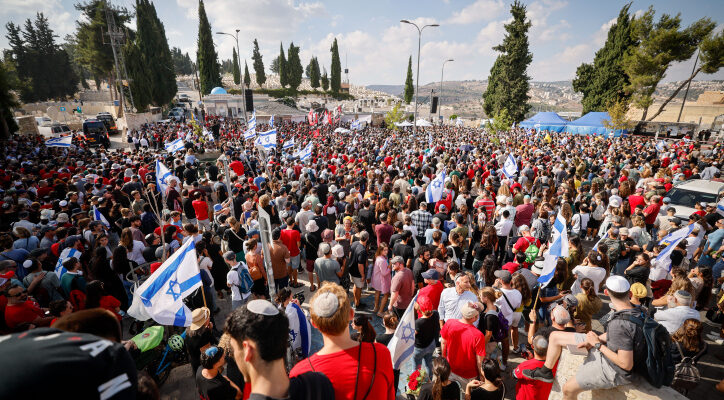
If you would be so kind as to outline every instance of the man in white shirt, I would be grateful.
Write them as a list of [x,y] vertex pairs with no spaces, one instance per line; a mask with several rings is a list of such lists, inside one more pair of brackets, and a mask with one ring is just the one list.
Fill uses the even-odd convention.
[[684,290],[678,290],[673,296],[669,296],[670,307],[668,309],[656,312],[654,318],[664,326],[670,334],[675,333],[683,324],[688,319],[700,320],[700,313],[691,307],[692,301],[692,297],[690,293]]
[[[455,280],[455,286],[444,289],[441,293],[438,309],[441,329],[446,320],[462,318],[461,308],[463,304],[470,302],[474,303],[478,301],[477,297],[470,290],[470,281],[468,276],[464,274],[459,274]],[[478,320],[473,324],[477,326]]]
[[[517,327],[519,320],[514,320],[514,312],[521,305],[522,299],[522,294],[516,289],[511,286],[512,276],[508,270],[497,270],[494,274],[497,279],[492,286],[503,294],[494,302],[500,311],[509,323],[510,327],[514,329],[514,333],[517,333]],[[502,358],[500,366],[501,370],[505,371],[510,349],[510,336],[507,334],[501,343],[502,351]]]
[[297,226],[299,226],[302,234],[306,234],[306,226],[309,221],[314,217],[314,213],[311,209],[312,202],[305,200],[302,204],[303,211],[299,212],[296,217]]
[[251,294],[250,290],[244,293],[241,290],[241,281],[239,273],[239,268],[248,269],[248,268],[244,263],[236,261],[236,254],[231,251],[227,251],[224,255],[224,260],[231,268],[227,275],[227,285],[231,290],[231,298],[232,302],[231,309],[233,310],[245,304]]

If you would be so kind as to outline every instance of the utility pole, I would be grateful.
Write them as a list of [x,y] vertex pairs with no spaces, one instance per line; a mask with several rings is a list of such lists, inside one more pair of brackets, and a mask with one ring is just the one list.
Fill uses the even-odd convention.
[[229,33],[221,32],[217,32],[215,34],[226,35],[230,36],[236,40],[237,58],[238,66],[240,73],[240,78],[241,76],[240,82],[242,90],[242,103],[243,107],[244,119],[245,123],[248,123],[247,111],[245,90],[246,90],[243,80],[243,72],[241,68],[241,56],[239,50],[239,45],[238,36],[241,29],[235,29],[235,36]]
[[[120,91],[121,110],[122,108],[124,114],[129,111],[125,101],[124,82],[129,83],[122,52],[120,49],[123,41],[124,33],[116,27],[115,20],[111,7],[110,1],[105,1],[105,11],[108,28],[108,34],[114,58],[116,74],[116,78],[119,84]],[[131,111],[135,112],[135,106],[132,95],[130,85],[128,86],[129,98],[131,105]]]
[[417,66],[416,82],[415,95],[415,100],[414,127],[414,134],[418,133],[417,132],[418,100],[419,84],[419,72],[420,62],[421,40],[421,35],[423,30],[427,27],[439,27],[439,24],[431,24],[425,25],[421,28],[416,24],[408,20],[402,20],[399,22],[413,25],[418,31],[418,43]]

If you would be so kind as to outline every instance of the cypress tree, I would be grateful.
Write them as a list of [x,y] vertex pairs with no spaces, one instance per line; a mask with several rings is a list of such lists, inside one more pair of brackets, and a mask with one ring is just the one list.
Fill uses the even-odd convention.
[[609,29],[607,39],[603,47],[597,51],[592,64],[584,63],[577,68],[576,76],[572,83],[575,91],[583,94],[582,104],[584,114],[593,111],[605,111],[609,104],[620,102],[628,103],[630,95],[623,89],[631,83],[623,68],[624,55],[638,45],[631,32],[631,23],[633,19],[629,13],[631,2],[620,10],[616,23]]
[[404,91],[404,100],[406,104],[410,104],[412,100],[414,95],[413,76],[411,60],[411,56],[410,55],[408,62],[407,74],[405,82]]
[[[169,46],[165,33],[165,27],[158,17],[154,4],[147,0],[142,0],[148,13],[148,19],[154,31],[152,36],[154,52],[151,57],[146,59],[154,60],[148,64],[154,67],[155,76],[157,80],[154,84],[153,97],[154,103],[158,106],[171,102],[177,93],[176,74],[170,67],[173,63]],[[138,26],[137,30],[142,30]]]
[[254,45],[252,57],[253,61],[253,67],[255,71],[255,79],[257,83],[261,88],[266,81],[266,78],[262,56],[260,53],[257,39],[254,39]]
[[340,91],[341,83],[341,64],[339,56],[339,51],[338,46],[337,39],[335,38],[331,47],[331,69],[330,84],[332,92],[337,93]]
[[491,70],[486,91],[483,95],[485,112],[489,116],[497,115],[505,108],[513,121],[522,121],[530,108],[528,91],[530,86],[530,78],[527,74],[527,68],[532,60],[532,55],[529,51],[528,32],[532,24],[526,17],[526,6],[516,0],[511,6],[512,21],[504,26],[506,33],[501,44],[492,48],[500,53]]
[[300,48],[292,43],[291,42],[289,46],[286,63],[285,70],[287,77],[287,82],[292,89],[295,90],[301,85],[302,80],[302,76],[304,72],[299,55]]
[[247,64],[245,60],[244,80],[244,85],[248,88],[250,87],[251,81],[251,80]]
[[219,70],[219,65],[217,55],[214,46],[211,32],[211,28],[206,14],[203,0],[199,0],[199,23],[197,47],[197,61],[201,92],[207,95],[214,87],[221,86],[221,76]]
[[233,67],[232,65],[233,76],[233,80],[236,85],[239,85],[241,77],[240,76],[239,63],[237,54],[235,48],[233,48],[233,54],[232,59]]
[[329,89],[329,80],[327,72],[325,66],[324,71],[321,77],[321,83],[322,87],[325,92]]
[[132,41],[127,41],[123,48],[124,56],[126,63],[127,72],[130,80],[130,88],[133,95],[134,105],[139,112],[145,111],[149,105],[153,103],[151,78],[146,60],[136,43]]
[[311,66],[310,71],[310,86],[314,89],[320,88],[320,73],[318,61],[314,56],[310,62]]
[[6,70],[4,63],[0,61],[0,138],[5,139],[9,139],[12,133],[17,131],[18,127],[13,117],[12,109],[19,106],[19,104],[11,91],[11,84],[9,75]]
[[278,73],[281,87],[285,87],[288,84],[287,79],[287,68],[286,63],[287,65],[286,58],[284,52],[283,44],[280,42],[280,53],[277,59],[278,69]]

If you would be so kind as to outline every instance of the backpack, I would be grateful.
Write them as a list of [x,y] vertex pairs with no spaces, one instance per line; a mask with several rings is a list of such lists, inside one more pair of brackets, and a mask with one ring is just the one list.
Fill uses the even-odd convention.
[[674,372],[674,376],[670,387],[680,390],[687,390],[692,389],[700,383],[701,379],[700,373],[696,365],[698,359],[706,350],[706,346],[698,353],[692,357],[684,357],[682,350],[678,342],[674,342],[679,352],[682,356],[682,361],[675,365]]
[[508,332],[509,328],[509,324],[506,318],[505,318],[500,310],[496,311],[491,311],[486,312],[486,316],[489,313],[497,316],[498,322],[492,330],[492,340],[496,342],[501,342],[506,336]]
[[674,376],[675,366],[672,359],[670,351],[671,347],[671,338],[666,328],[649,316],[643,313],[638,316],[629,315],[625,316],[618,316],[617,319],[625,319],[635,324],[642,329],[646,348],[645,362],[640,363],[635,361],[635,370],[646,378],[651,385],[657,388],[664,386],[671,386]]
[[535,261],[538,255],[539,251],[539,247],[536,245],[535,240],[532,242],[526,238],[526,241],[530,242],[529,243],[529,245],[524,252],[526,256],[525,262],[531,264],[535,263]]
[[238,286],[241,293],[244,294],[249,293],[254,283],[253,279],[252,279],[248,268],[239,267],[237,270],[240,279],[240,283]]

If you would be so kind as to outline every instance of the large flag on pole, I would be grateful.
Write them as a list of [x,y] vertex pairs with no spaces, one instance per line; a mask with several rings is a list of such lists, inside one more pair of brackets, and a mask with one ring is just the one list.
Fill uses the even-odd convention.
[[276,136],[277,132],[275,128],[270,130],[265,132],[261,132],[259,138],[259,144],[266,149],[276,148]]
[[285,149],[286,149],[294,147],[295,143],[294,144],[294,139],[293,137],[288,140],[284,142],[282,148]]
[[70,147],[72,144],[72,137],[69,135],[64,137],[56,138],[52,138],[45,141],[46,148],[47,147]]
[[445,177],[445,171],[441,171],[428,185],[426,191],[426,201],[429,203],[435,203],[441,199],[443,194]]
[[513,178],[513,176],[517,173],[518,169],[517,162],[515,158],[512,153],[507,157],[502,170],[506,177],[509,178]]
[[93,219],[102,223],[106,228],[110,229],[110,225],[108,221],[103,215],[97,208],[96,206],[93,206],[92,210],[93,214]]
[[388,345],[388,348],[392,357],[393,369],[400,369],[402,363],[411,357],[414,351],[415,335],[414,305],[416,302],[416,295],[410,303],[404,313]]
[[171,153],[175,153],[175,152],[184,148],[184,143],[183,139],[179,138],[169,143],[165,144],[165,148],[167,152]]
[[692,232],[694,228],[694,224],[691,224],[670,233],[665,237],[659,241],[659,245],[668,245],[674,242],[677,242],[686,237]]
[[191,294],[202,285],[197,259],[194,240],[189,240],[174,253],[140,286],[135,289],[131,306],[128,310],[128,314],[137,319],[143,321],[151,319],[162,325],[187,326],[191,325],[191,311],[183,302],[184,298]]
[[168,179],[174,176],[171,172],[160,160],[156,160],[155,177],[156,175],[156,183],[158,190],[162,193],[166,193],[168,186]]
[[359,120],[354,120],[350,125],[350,129],[353,130],[357,130],[361,129],[362,125],[361,121]]
[[269,125],[272,129],[274,126],[274,115],[271,115],[269,122]]
[[299,157],[301,161],[306,161],[307,159],[311,158],[313,147],[313,143],[310,142],[306,147],[299,152]]
[[547,286],[554,276],[558,257],[567,257],[569,254],[569,249],[565,219],[561,213],[559,213],[553,226],[553,231],[552,235],[553,239],[550,249],[544,257],[545,257],[542,271],[537,281],[540,283],[541,289]]
[[249,119],[249,120],[247,124],[247,128],[244,133],[244,139],[246,140],[254,138],[256,135],[256,119],[255,110],[254,110],[252,115]]

